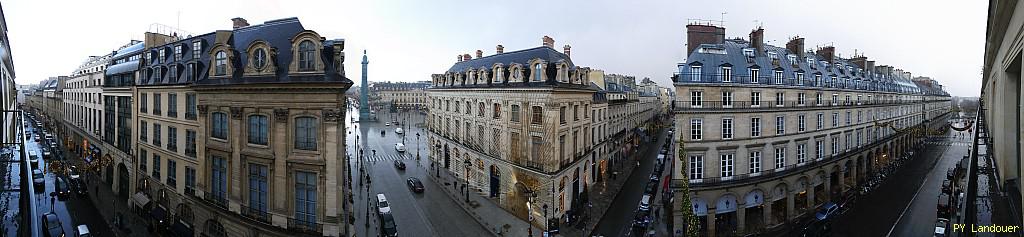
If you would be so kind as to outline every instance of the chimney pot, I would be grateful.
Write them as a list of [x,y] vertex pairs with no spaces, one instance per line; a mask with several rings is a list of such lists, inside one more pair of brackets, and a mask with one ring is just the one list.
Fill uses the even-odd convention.
[[567,56],[570,56],[571,46],[569,45],[564,45],[563,49],[563,53]]
[[546,47],[553,48],[554,42],[553,38],[552,38],[548,36],[544,36],[542,39],[542,45]]
[[720,44],[724,42],[725,36],[725,29],[726,28],[712,25],[694,24],[689,24],[687,27],[687,55],[689,55],[699,46],[703,44]]
[[800,37],[797,36],[790,39],[790,40],[786,45],[787,50],[788,50],[793,53],[798,55],[800,57],[804,57],[804,38]]
[[476,58],[481,58],[483,53],[483,51],[481,50],[476,50]]
[[236,29],[244,27],[249,26],[249,23],[245,19],[240,17],[236,17],[231,19],[233,24],[233,29]]
[[462,62],[463,60],[463,55],[457,55],[457,62]]
[[468,61],[472,59],[471,55],[469,54],[464,54],[463,56],[463,60],[466,61]]
[[763,28],[760,28],[760,27],[750,32],[750,42],[751,46],[757,50],[754,52],[759,54],[764,51],[763,44]]
[[503,49],[504,49],[503,45],[500,45],[500,44],[496,46],[496,54],[501,54],[503,53]]

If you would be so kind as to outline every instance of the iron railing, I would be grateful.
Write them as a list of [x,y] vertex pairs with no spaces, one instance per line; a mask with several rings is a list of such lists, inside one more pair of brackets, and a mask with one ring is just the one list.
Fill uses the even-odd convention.
[[246,205],[241,205],[241,214],[246,217],[262,223],[271,224],[268,212],[257,207],[253,207]]
[[318,234],[323,234],[323,224],[313,221],[305,220],[301,220],[293,218],[288,218],[287,227],[288,230],[298,231],[307,233]]
[[673,83],[728,83],[741,84],[764,85],[798,86],[828,88],[860,90],[897,92],[909,92],[909,90],[903,89],[901,90],[899,85],[892,83],[883,83],[876,81],[854,80],[846,76],[836,78],[836,80],[832,80],[831,75],[823,75],[817,79],[815,74],[804,74],[804,78],[800,80],[791,76],[783,75],[783,78],[777,78],[773,75],[774,71],[770,70],[762,70],[757,77],[753,77],[746,75],[715,73],[676,73],[673,77]]

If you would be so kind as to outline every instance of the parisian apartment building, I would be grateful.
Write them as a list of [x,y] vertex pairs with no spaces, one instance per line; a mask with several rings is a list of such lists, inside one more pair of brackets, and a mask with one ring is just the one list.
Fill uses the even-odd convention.
[[70,150],[92,162],[105,162],[100,176],[116,195],[119,202],[127,202],[135,213],[178,234],[208,236],[233,236],[235,232],[255,236],[340,236],[355,233],[350,223],[352,208],[345,198],[349,195],[346,171],[344,114],[346,103],[344,92],[353,84],[344,74],[344,40],[327,38],[312,30],[306,29],[297,18],[278,19],[252,25],[242,18],[231,19],[231,28],[197,35],[168,32],[146,32],[143,40],[133,40],[107,53],[90,57],[69,75],[44,80],[26,103],[41,114],[60,125],[55,135]]
[[430,158],[438,171],[464,181],[460,184],[484,197],[524,221],[533,220],[532,224],[547,229],[557,222],[551,220],[582,209],[587,202],[584,191],[608,178],[610,165],[622,161],[641,142],[635,132],[651,122],[661,105],[655,88],[646,88],[643,94],[634,77],[610,74],[572,63],[569,44],[558,51],[552,38],[544,36],[540,47],[504,52],[504,45],[497,45],[493,55],[484,55],[480,49],[475,55],[458,54],[455,63],[446,72],[432,75],[431,87],[427,89],[428,105],[427,123]]
[[380,98],[380,102],[389,109],[391,108],[400,109],[427,109],[427,96],[426,89],[431,85],[431,81],[403,82],[388,82],[372,82],[369,88],[376,96]]
[[[687,54],[673,78],[675,89],[675,141],[681,141],[682,146],[675,160],[678,172],[673,173],[673,187],[680,187],[684,181],[689,187],[689,193],[675,193],[675,210],[690,209],[698,220],[701,236],[717,236],[756,233],[811,213],[827,202],[834,202],[845,193],[851,192],[875,172],[888,166],[893,158],[905,154],[911,146],[945,123],[951,107],[950,97],[936,81],[926,77],[915,78],[911,73],[892,66],[878,65],[863,55],[845,57],[835,54],[835,47],[826,45],[809,51],[803,43],[805,38],[793,37],[782,47],[765,44],[762,28],[753,29],[747,39],[725,39],[725,28],[713,24],[693,23],[687,26]],[[677,226],[682,226],[683,212],[675,212]],[[692,206],[681,206],[685,198]]]

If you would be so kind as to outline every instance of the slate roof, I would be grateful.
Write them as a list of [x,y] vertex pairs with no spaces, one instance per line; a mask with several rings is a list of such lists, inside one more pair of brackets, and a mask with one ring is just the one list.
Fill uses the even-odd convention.
[[[812,52],[805,52],[803,57],[796,56],[796,67],[790,59],[789,55],[799,55],[785,48],[764,44],[764,51],[755,53],[755,57],[749,60],[742,50],[747,49],[754,49],[748,41],[737,39],[727,39],[721,44],[702,44],[687,58],[686,63],[679,64],[679,77],[676,82],[690,83],[689,77],[697,73],[692,71],[690,66],[701,66],[701,77],[703,82],[722,83],[718,76],[720,67],[727,66],[732,67],[732,74],[734,78],[746,79],[750,78],[750,68],[759,68],[759,74],[760,84],[769,84],[775,70],[782,70],[786,81],[784,84],[791,86],[799,86],[820,88],[820,86],[801,84],[795,84],[795,74],[799,72],[803,73],[805,82],[813,82],[815,75],[821,75],[824,82],[834,76],[841,81],[850,80],[851,84],[861,83],[862,88],[857,89],[872,91],[884,91],[906,93],[919,93],[920,89],[909,78],[895,73],[889,74],[871,73],[846,59],[835,56],[832,64],[827,66],[829,60]],[[769,57],[769,53],[774,53],[779,61],[777,65],[772,63],[773,59]],[[723,52],[725,53],[707,53],[702,50]],[[733,79],[735,84],[742,80]],[[852,85],[846,89],[856,89]],[[706,79],[715,79],[710,81]]]
[[539,47],[497,54],[469,60],[458,62],[451,67],[447,72],[463,72],[470,68],[477,69],[482,67],[490,69],[495,63],[502,63],[507,67],[513,63],[518,63],[527,66],[529,61],[536,58],[544,60],[551,64],[555,63],[561,60],[565,60],[571,69],[576,67],[568,56],[549,47],[542,46]]

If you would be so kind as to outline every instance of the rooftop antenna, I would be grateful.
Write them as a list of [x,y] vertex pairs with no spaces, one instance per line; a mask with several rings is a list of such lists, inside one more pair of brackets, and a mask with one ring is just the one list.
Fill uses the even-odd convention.
[[719,23],[721,27],[724,27],[724,18],[727,13],[728,12],[723,12],[722,11],[721,16]]

